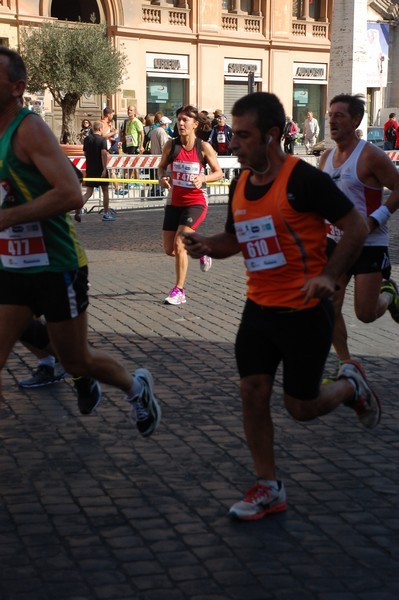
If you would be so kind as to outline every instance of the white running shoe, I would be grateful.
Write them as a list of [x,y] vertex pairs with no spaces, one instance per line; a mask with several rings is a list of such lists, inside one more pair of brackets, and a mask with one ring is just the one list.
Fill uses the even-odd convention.
[[244,520],[257,520],[262,518],[268,514],[285,511],[287,507],[285,490],[284,485],[281,481],[277,481],[278,487],[271,486],[267,486],[263,484],[257,484],[248,489],[243,500],[234,504],[229,511],[229,515],[236,518]]
[[343,378],[350,379],[355,383],[356,389],[353,399],[343,403],[353,409],[356,413],[362,425],[367,428],[373,428],[377,426],[381,417],[381,407],[379,399],[375,393],[368,384],[364,370],[357,361],[347,360],[340,367],[338,375],[338,379]]
[[206,255],[204,255],[200,257],[200,268],[202,272],[206,272],[210,270],[212,266],[212,258]]

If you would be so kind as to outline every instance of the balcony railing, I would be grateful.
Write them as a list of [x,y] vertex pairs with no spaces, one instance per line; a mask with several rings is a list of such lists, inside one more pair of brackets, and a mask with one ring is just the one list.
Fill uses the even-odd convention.
[[183,27],[189,27],[189,15],[190,9],[160,6],[142,6],[142,19],[144,23],[164,26]]
[[329,24],[324,22],[316,21],[312,21],[292,20],[292,35],[299,38],[302,37],[310,37],[317,38],[318,40],[322,39],[329,40]]
[[226,14],[222,14],[222,30],[227,31],[237,31],[241,30],[247,33],[253,33],[260,34],[262,30],[262,21],[263,17],[261,16]]
[[0,0],[0,10],[4,9],[11,10],[13,4],[14,4],[13,0]]

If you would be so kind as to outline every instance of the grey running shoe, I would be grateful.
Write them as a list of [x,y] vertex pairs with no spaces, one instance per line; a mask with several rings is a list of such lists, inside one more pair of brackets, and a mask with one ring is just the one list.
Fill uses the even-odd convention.
[[105,212],[102,217],[102,221],[113,221],[116,219],[116,215],[112,213],[109,211],[110,212]]
[[380,292],[386,292],[390,294],[392,298],[392,300],[388,307],[390,313],[392,318],[395,322],[399,323],[399,291],[396,283],[391,279],[382,282]]
[[72,378],[76,390],[78,395],[78,407],[81,414],[86,415],[90,414],[100,403],[102,395],[100,382],[90,377],[82,376],[83,377]]
[[161,409],[158,402],[153,393],[153,378],[151,374],[148,370],[142,368],[135,371],[133,376],[141,381],[143,385],[143,389],[141,395],[129,400],[132,407],[131,419],[135,422],[139,433],[144,437],[148,437],[155,431],[159,424],[161,419]]
[[24,380],[18,381],[18,386],[22,388],[33,388],[40,387],[52,384],[64,379],[65,371],[59,364],[57,369],[48,365],[39,365],[30,378]]
[[257,484],[248,489],[242,501],[236,503],[229,509],[229,515],[236,518],[244,520],[257,520],[262,518],[268,514],[285,511],[287,507],[285,490],[283,482],[278,481],[278,488],[268,486],[261,484]]
[[356,389],[353,399],[343,403],[355,411],[361,424],[367,428],[373,428],[377,426],[381,417],[381,407],[379,399],[375,393],[368,384],[364,370],[357,361],[349,360],[343,363],[339,370],[338,379],[345,378],[350,379],[355,383]]

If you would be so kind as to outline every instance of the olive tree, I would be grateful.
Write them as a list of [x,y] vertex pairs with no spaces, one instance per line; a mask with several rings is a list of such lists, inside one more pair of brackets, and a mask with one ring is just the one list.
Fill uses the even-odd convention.
[[36,28],[29,27],[22,32],[20,52],[25,62],[27,70],[27,92],[38,93],[48,88],[55,102],[62,110],[62,119],[61,142],[76,143],[75,120],[76,107],[83,94],[102,94],[107,96],[116,92],[120,88],[127,63],[127,56],[115,48],[107,37],[105,25],[82,23],[55,22],[45,22]]

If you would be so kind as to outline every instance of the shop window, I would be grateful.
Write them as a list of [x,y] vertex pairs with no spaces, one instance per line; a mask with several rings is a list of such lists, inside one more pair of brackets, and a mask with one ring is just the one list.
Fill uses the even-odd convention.
[[319,140],[324,139],[324,116],[326,97],[326,90],[327,86],[324,85],[299,83],[294,85],[293,94],[293,119],[302,131],[303,131],[304,122],[309,111],[313,112],[314,117],[317,119],[320,129]]
[[176,110],[187,103],[187,98],[186,89],[188,80],[179,78],[157,77],[147,76],[147,104],[146,111],[152,113],[161,112],[173,121],[175,117]]
[[8,48],[9,48],[9,39],[7,38],[0,38],[0,45],[5,47]]

